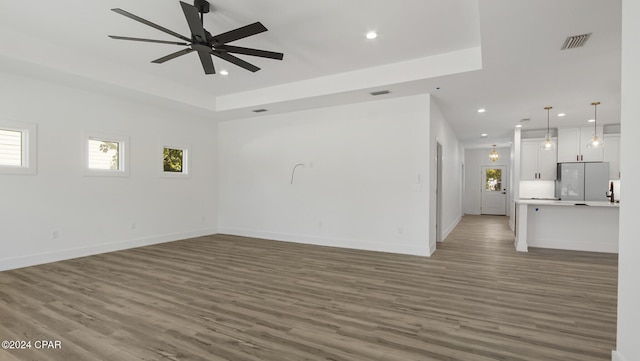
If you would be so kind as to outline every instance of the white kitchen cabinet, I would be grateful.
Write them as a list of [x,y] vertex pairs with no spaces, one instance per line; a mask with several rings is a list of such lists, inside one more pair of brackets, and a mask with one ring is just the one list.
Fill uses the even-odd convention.
[[[521,180],[556,180],[556,175],[557,153],[555,149],[549,150],[542,150],[545,139],[524,139],[521,143],[521,149],[520,176]],[[553,141],[557,143],[557,141],[554,137]]]
[[[558,149],[557,162],[592,162],[603,161],[603,148],[587,148],[587,144],[592,140],[594,129],[593,127],[585,127],[583,128],[564,128],[558,129]],[[603,131],[603,127],[597,127],[597,133],[599,137],[602,137]]]
[[604,138],[605,142],[604,153],[604,161],[609,162],[610,176],[610,180],[616,180],[620,179],[620,134],[607,134]]

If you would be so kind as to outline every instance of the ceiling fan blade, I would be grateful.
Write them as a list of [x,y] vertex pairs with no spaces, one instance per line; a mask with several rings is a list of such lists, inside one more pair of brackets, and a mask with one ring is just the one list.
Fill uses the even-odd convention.
[[189,53],[195,50],[191,49],[191,48],[187,48],[176,52],[157,59],[152,61],[152,63],[156,63],[160,64],[175,58]]
[[247,55],[259,57],[268,58],[279,60],[283,60],[283,54],[275,52],[257,49],[241,47],[234,46],[228,45],[223,45],[216,47],[216,50],[226,51],[227,52]]
[[119,8],[112,9],[112,11],[149,26],[186,41],[191,43],[191,39],[170,30],[147,20],[137,16]]
[[193,37],[196,42],[206,42],[206,37],[203,26],[200,19],[198,9],[194,6],[180,1],[181,6]]
[[199,51],[198,54],[205,74],[216,74],[215,69],[211,56],[211,54],[207,52]]
[[252,72],[256,72],[256,71],[260,70],[260,68],[243,60],[225,52],[221,51],[212,51],[211,54],[236,65]]
[[186,46],[190,45],[188,43],[159,40],[148,39],[138,38],[129,37],[117,36],[109,35],[109,37],[113,39],[124,40],[139,41],[144,42],[161,43],[166,44],[181,45]]
[[252,24],[223,33],[212,37],[212,45],[220,45],[254,35],[268,30],[259,22],[257,22]]

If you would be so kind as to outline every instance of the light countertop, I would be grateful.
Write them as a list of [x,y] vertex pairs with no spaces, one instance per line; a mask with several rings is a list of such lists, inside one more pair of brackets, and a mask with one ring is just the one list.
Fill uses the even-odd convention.
[[530,199],[521,199],[514,202],[521,204],[535,205],[554,206],[583,206],[598,207],[619,208],[620,203],[612,203],[608,201],[568,201],[552,200]]

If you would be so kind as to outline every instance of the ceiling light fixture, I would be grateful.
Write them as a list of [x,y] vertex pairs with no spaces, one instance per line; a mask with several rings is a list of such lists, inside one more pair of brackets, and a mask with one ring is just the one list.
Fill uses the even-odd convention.
[[488,137],[488,134],[487,133],[483,133],[482,132],[481,137],[484,138]]
[[486,109],[482,108],[481,108],[477,110],[478,113],[482,113],[486,112]]
[[496,144],[493,144],[493,150],[490,152],[489,157],[493,162],[496,162],[499,158],[499,154],[496,149]]
[[518,128],[522,128],[524,126],[522,124],[518,124],[514,127]]
[[220,73],[221,75],[225,76],[229,75],[229,72],[226,70],[221,70]]
[[591,123],[595,122],[595,119],[590,119],[586,122]]
[[552,141],[550,132],[549,121],[549,115],[550,111],[552,108],[552,106],[548,106],[543,109],[547,110],[547,132],[544,143],[542,144],[541,149],[547,151],[555,149],[555,143]]
[[594,106],[594,117],[593,121],[594,125],[594,132],[592,140],[587,144],[587,148],[603,148],[604,146],[604,141],[597,136],[597,105],[601,104],[599,102],[593,102],[590,104]]
[[564,117],[567,115],[564,113],[560,113],[556,115],[559,117]]
[[370,40],[376,39],[378,36],[378,35],[375,31],[371,31],[366,34],[366,38]]

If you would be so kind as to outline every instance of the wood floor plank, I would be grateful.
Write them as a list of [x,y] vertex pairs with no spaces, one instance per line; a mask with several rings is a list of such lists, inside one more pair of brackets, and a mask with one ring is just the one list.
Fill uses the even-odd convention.
[[227,235],[208,236],[4,272],[0,272],[0,339],[61,340],[62,350],[0,350],[0,360],[117,360],[298,361],[302,360],[345,361],[378,360],[409,361],[567,360],[586,361],[608,360],[615,345],[617,293],[617,255],[530,248],[529,253],[516,253],[506,217],[466,216],[431,258],[270,241]]

